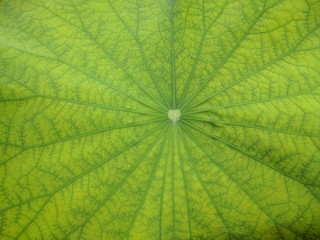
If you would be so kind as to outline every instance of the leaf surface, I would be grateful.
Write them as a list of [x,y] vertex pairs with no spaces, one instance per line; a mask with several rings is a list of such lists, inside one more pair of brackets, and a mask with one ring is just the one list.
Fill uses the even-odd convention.
[[320,36],[320,4],[319,0],[185,1],[172,0],[92,1],[22,1],[0,1],[0,232],[0,239],[316,239],[320,238]]

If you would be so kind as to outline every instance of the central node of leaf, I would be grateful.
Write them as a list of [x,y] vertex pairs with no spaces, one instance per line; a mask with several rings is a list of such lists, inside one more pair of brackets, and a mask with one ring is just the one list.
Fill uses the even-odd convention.
[[177,122],[180,118],[181,114],[180,110],[176,109],[178,110],[174,110],[170,109],[168,112],[168,117],[173,123]]

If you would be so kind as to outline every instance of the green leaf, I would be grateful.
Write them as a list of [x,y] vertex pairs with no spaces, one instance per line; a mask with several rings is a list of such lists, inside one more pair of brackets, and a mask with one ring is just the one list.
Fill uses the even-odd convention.
[[0,239],[320,239],[320,233],[320,21],[320,0],[234,0],[200,1],[164,0],[91,1],[77,0],[67,1],[5,0],[0,7]]

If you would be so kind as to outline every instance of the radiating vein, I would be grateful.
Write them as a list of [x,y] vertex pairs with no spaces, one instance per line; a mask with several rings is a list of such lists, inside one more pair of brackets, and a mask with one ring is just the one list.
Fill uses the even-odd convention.
[[171,62],[171,75],[172,95],[172,108],[175,109],[176,107],[176,94],[177,90],[176,83],[176,70],[175,63],[176,59],[175,50],[175,24],[174,20],[175,16],[176,13],[174,8],[176,3],[176,0],[172,0],[168,2],[170,11],[169,15],[170,27],[171,31],[170,32],[170,50],[171,56],[170,54]]
[[116,16],[129,33],[134,39],[142,59],[145,66],[152,81],[161,97],[163,102],[164,102],[165,106],[169,108],[169,104],[156,78],[147,60],[146,56],[139,40],[139,32],[140,12],[140,8],[138,2],[137,3],[137,28],[135,32],[135,33],[130,29],[116,10],[110,0],[108,0],[108,2]]
[[[246,31],[244,33],[240,39],[236,42],[232,48],[220,62],[220,63],[214,70],[204,81],[201,85],[194,93],[190,98],[186,100],[184,104],[181,106],[181,110],[188,106],[191,101],[205,88],[210,81],[215,75],[224,65],[233,55],[242,43],[244,42],[248,35],[259,21],[267,10],[263,9],[257,16]],[[266,2],[265,0],[264,5],[265,7]]]
[[[141,100],[136,97],[131,95],[127,92],[119,89],[115,87],[107,82],[100,79],[90,73],[85,72],[85,71],[70,64],[57,57],[56,58],[52,58],[47,56],[38,55],[32,52],[31,52],[18,48],[8,45],[5,46],[28,54],[29,54],[42,58],[53,60],[59,62],[75,71],[87,76],[88,77],[92,80],[96,81],[105,86],[135,101],[151,109],[155,110],[159,112],[166,112],[166,111],[153,106]],[[13,79],[13,77],[8,75],[3,72],[1,72],[1,74],[18,82],[21,84],[22,83],[15,79]],[[33,91],[34,92],[29,86],[28,89]]]
[[29,220],[27,224],[23,226],[23,227],[16,237],[15,238],[15,239],[19,239],[23,233],[27,232],[26,231],[33,222],[39,215],[43,210],[48,203],[49,203],[50,199],[51,198],[47,198],[47,199],[36,212],[33,217]]
[[[128,228],[128,236],[130,236],[130,233],[137,218],[141,210],[149,192],[151,188],[155,175],[157,169],[159,165],[160,160],[163,153],[165,144],[168,138],[164,137],[160,147],[153,167],[148,182],[146,189],[139,206],[138,207],[135,212],[130,224]],[[162,136],[166,136],[167,133],[168,135],[168,126],[166,126],[164,135]]]
[[43,147],[54,144],[61,143],[81,138],[86,137],[97,134],[104,133],[104,132],[123,128],[130,128],[147,124],[149,124],[162,121],[163,123],[163,118],[156,118],[151,120],[138,122],[138,123],[133,122],[133,123],[119,125],[117,126],[113,126],[96,130],[94,131],[84,133],[68,137],[67,137],[52,141],[49,141],[45,143],[39,144],[33,144],[26,146],[21,145],[17,144],[8,143],[4,142],[0,142],[1,145],[12,146],[19,147],[25,150],[33,148],[42,147]]
[[[186,139],[186,138],[182,133],[182,141],[188,154],[190,162],[192,166],[192,170],[195,174],[202,188],[205,192],[210,201],[210,202],[217,213],[230,239],[230,235],[229,234],[231,233],[229,225],[227,224],[227,220],[223,215],[222,211],[217,207],[217,203],[213,197],[211,195],[195,166],[195,163],[193,155],[192,156],[191,151]],[[181,126],[184,130],[185,128],[182,124]]]
[[292,131],[287,130],[279,129],[263,126],[246,123],[244,122],[246,121],[238,122],[234,122],[217,120],[204,118],[194,117],[184,117],[185,120],[191,120],[196,122],[197,121],[207,123],[211,123],[215,124],[220,123],[220,124],[234,126],[246,128],[250,128],[258,130],[266,131],[271,132],[275,132],[285,134],[301,136],[312,137],[316,137],[320,138],[320,133],[308,133]]
[[274,170],[284,176],[292,179],[302,184],[303,186],[308,185],[313,186],[320,187],[320,185],[313,184],[307,183],[300,179],[292,176],[278,168],[261,159],[242,149],[231,143],[230,143],[223,139],[208,133],[206,131],[199,127],[189,122],[182,120],[181,120],[183,123],[200,132],[212,139],[217,141],[225,145],[231,149],[236,151],[270,168]]
[[[123,148],[114,153],[108,158],[107,158],[100,162],[90,168],[89,168],[70,180],[51,192],[47,194],[48,198],[42,206],[37,212],[30,223],[26,225],[22,232],[19,233],[20,236],[28,227],[32,222],[40,213],[50,201],[50,200],[53,196],[67,187],[71,184],[76,182],[78,180],[92,172],[111,160],[118,156],[124,152],[130,149],[134,146],[138,144],[142,141],[147,137],[155,133],[158,129],[162,128],[165,123],[163,124],[158,126],[153,129],[142,136],[136,140],[132,142]],[[42,197],[41,195],[39,198]]]
[[183,141],[182,133],[180,127],[178,129],[177,140],[178,158],[182,176],[184,188],[184,191],[186,199],[185,200],[187,208],[187,214],[186,214],[188,218],[188,230],[189,238],[192,239],[192,232],[191,217],[190,200],[188,188],[189,187],[188,184],[185,172],[184,163],[185,160],[182,157],[182,150],[181,141]]
[[[220,89],[219,89],[215,91],[210,95],[199,101],[189,106],[184,110],[187,111],[190,109],[194,108],[216,96],[230,89],[240,83],[247,80],[251,77],[264,70],[276,63],[291,55],[293,53],[295,53],[295,50],[311,35],[320,27],[316,26],[315,28],[298,41],[296,45],[288,51],[276,58],[271,61],[270,62],[259,67],[253,71],[241,77],[237,80],[230,83]],[[188,102],[189,103],[196,95],[195,95],[189,99]]]
[[[191,69],[188,79],[186,81],[186,85],[183,91],[183,93],[178,107],[179,109],[181,108],[186,96],[189,91],[189,88],[192,80],[194,80],[194,76],[197,68],[202,51],[202,47],[203,47],[206,36],[209,31],[212,27],[222,15],[227,5],[229,0],[226,0],[223,6],[215,18],[212,22],[209,27],[206,28],[205,25],[205,17],[202,13],[203,28],[201,37],[195,58],[193,63]],[[204,14],[204,0],[202,0],[202,11]]]
[[130,168],[128,172],[122,179],[119,183],[115,185],[113,190],[109,193],[101,200],[100,199],[99,203],[96,208],[93,209],[90,213],[85,219],[84,222],[68,234],[67,237],[71,234],[79,229],[80,229],[80,233],[79,237],[81,237],[81,235],[85,227],[89,222],[101,209],[105,205],[107,201],[109,201],[112,197],[128,180],[146,158],[147,156],[155,146],[156,142],[160,140],[159,139],[164,133],[166,129],[165,127],[159,134],[157,134],[145,152],[141,154],[135,164]]
[[311,95],[309,96],[316,95],[314,96],[319,95],[313,92],[318,88],[320,87],[316,87],[311,90],[293,94],[283,95],[270,98],[253,100],[251,101],[241,102],[229,103],[231,104],[218,105],[211,107],[195,110],[193,109],[195,108],[190,108],[188,111],[187,108],[184,112],[184,116],[192,115],[195,114],[200,113],[207,112],[220,109],[234,108],[249,105],[255,105],[268,103],[274,101],[284,100],[297,97],[306,96]]
[[80,31],[84,32],[95,45],[123,72],[128,77],[148,96],[155,102],[159,104],[162,108],[166,109],[166,108],[158,99],[151,95],[149,91],[141,84],[140,84],[138,79],[135,78],[132,74],[128,72],[126,68],[122,66],[123,65],[109,53],[102,44],[98,42],[95,38],[88,30],[84,24],[81,17],[80,16],[74,4],[73,6],[74,8],[76,13],[82,24],[82,29],[77,26],[71,23],[60,16],[56,15],[55,13],[51,11],[54,14],[68,23],[72,26],[77,27]]
[[[162,223],[163,219],[162,218],[163,214],[163,210],[164,204],[163,202],[165,189],[165,183],[167,175],[168,162],[170,150],[170,141],[168,141],[167,147],[166,158],[165,156],[164,172],[162,177],[161,190],[160,202],[159,215],[159,239],[162,240],[163,237],[162,232],[163,226],[162,228]],[[170,133],[168,132],[167,132],[168,134]]]
[[17,102],[21,102],[25,101],[39,99],[37,98],[50,99],[59,102],[71,103],[83,106],[88,106],[101,109],[108,110],[123,112],[134,113],[148,115],[158,116],[162,116],[163,118],[163,114],[156,112],[149,112],[135,109],[118,107],[114,106],[109,106],[105,104],[94,103],[81,101],[80,100],[67,98],[53,96],[47,95],[35,94],[37,95],[22,98],[2,99],[0,100],[0,104],[4,103]]
[[[163,109],[156,109],[159,111],[166,111],[166,107],[164,106],[148,92],[146,88],[142,86],[136,78],[131,74],[113,57],[106,50],[85,28],[82,28],[72,23],[51,10],[51,9],[44,7],[46,6],[40,6],[45,9],[56,17],[57,17],[65,22],[71,26],[79,30],[85,34],[92,43],[96,45],[108,58],[109,59],[129,78],[148,96],[154,101],[160,105]],[[38,39],[33,38],[33,37],[30,33],[23,31],[27,34],[40,43],[44,46],[51,50],[50,51],[56,55],[54,51],[45,44],[44,44]],[[61,59],[56,58],[59,60],[59,61],[71,67],[71,64],[65,62]],[[84,73],[84,71],[72,66],[72,68],[82,72]],[[100,81],[103,83],[107,85],[106,81]],[[95,77],[90,77],[92,78],[96,80],[98,79]],[[110,88],[112,86],[108,84]],[[75,12],[78,14],[77,10]],[[115,89],[114,87],[111,88]],[[14,21],[12,18],[11,19]]]
[[211,162],[219,168],[230,180],[236,184],[238,188],[246,194],[253,202],[272,222],[276,228],[278,230],[279,230],[278,226],[282,226],[283,227],[291,230],[292,232],[292,229],[290,229],[290,226],[285,226],[281,224],[276,222],[276,217],[272,217],[265,209],[249,191],[245,189],[241,183],[234,177],[232,175],[226,168],[217,161],[215,161],[212,157],[196,139],[197,139],[189,130],[184,127],[183,127],[185,131],[189,137],[205,155],[209,158]]
[[175,125],[171,125],[170,128],[171,131],[170,132],[171,135],[169,141],[171,149],[171,154],[167,157],[171,158],[171,186],[172,204],[172,210],[171,208],[172,216],[172,239],[176,239],[175,226],[176,217],[175,210],[176,212],[175,201],[175,160],[174,155],[175,157],[176,139],[176,129]]

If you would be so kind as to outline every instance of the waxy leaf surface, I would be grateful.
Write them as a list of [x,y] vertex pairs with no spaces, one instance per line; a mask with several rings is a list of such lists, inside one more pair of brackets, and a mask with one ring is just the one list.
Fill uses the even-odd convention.
[[0,5],[0,239],[7,239],[185,239],[320,239],[320,12],[320,0],[312,0],[91,0],[50,1],[34,0],[3,0]]

